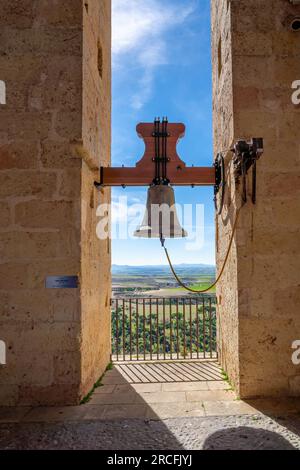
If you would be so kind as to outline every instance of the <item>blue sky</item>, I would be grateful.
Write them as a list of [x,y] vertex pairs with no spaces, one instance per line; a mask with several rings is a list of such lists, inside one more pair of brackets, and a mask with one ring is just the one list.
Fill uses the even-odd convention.
[[[133,166],[141,158],[144,148],[143,143],[136,135],[135,129],[137,122],[152,122],[155,116],[168,116],[169,122],[183,122],[186,126],[186,135],[181,141],[178,147],[180,157],[189,165],[210,166],[213,160],[212,147],[211,59],[210,40],[210,0],[113,0],[113,73],[112,166]],[[180,188],[175,188],[176,203],[184,204],[204,204],[204,219],[199,230],[204,230],[204,241],[200,247],[187,247],[185,240],[168,240],[167,244],[174,263],[197,263],[215,264],[215,244],[213,194],[213,188]],[[139,239],[119,240],[112,241],[113,263],[137,265],[150,264],[167,264],[159,240],[147,240]],[[116,188],[112,190],[115,211],[113,218],[116,222],[118,218],[118,196],[127,196],[129,203],[145,203],[147,188],[129,188],[124,189]]]

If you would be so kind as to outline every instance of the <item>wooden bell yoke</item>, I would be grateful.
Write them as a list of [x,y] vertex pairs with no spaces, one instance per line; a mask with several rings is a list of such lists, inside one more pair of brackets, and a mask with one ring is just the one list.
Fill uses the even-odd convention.
[[[135,167],[100,167],[100,182],[94,182],[97,188],[108,186],[147,186],[160,185],[193,186],[214,186],[214,199],[217,213],[221,214],[224,202],[224,195],[226,183],[225,166],[224,156],[221,151],[216,157],[212,167],[188,167],[180,158],[177,152],[177,143],[185,134],[185,125],[181,123],[169,123],[167,118],[155,118],[154,123],[139,123],[136,128],[138,136],[144,140],[145,146],[145,152],[142,158],[137,162]],[[243,202],[247,201],[247,192],[246,187],[247,183],[246,176],[250,168],[252,168],[252,201],[255,205],[256,197],[256,162],[263,153],[263,138],[253,138],[249,141],[240,140],[235,143],[231,150],[234,154],[233,159],[234,174],[237,183],[242,179],[243,189]]]
[[177,152],[177,143],[185,134],[185,125],[181,123],[168,123],[167,119],[160,120],[155,118],[154,123],[139,123],[136,128],[138,136],[144,140],[145,146],[145,152],[142,158],[137,162],[135,167],[100,167],[100,183],[96,183],[97,187],[114,186],[146,186],[154,184],[168,184],[180,186],[202,186],[215,185],[216,179],[215,167],[187,167],[185,163],[181,160]]

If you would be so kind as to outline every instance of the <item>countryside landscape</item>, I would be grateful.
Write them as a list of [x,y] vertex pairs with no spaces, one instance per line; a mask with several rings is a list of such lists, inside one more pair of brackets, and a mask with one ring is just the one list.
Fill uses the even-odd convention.
[[[112,290],[113,298],[123,297],[129,297],[133,298],[140,297],[160,298],[165,297],[187,297],[193,295],[178,285],[171,272],[168,266],[163,265],[159,266],[128,266],[112,265]],[[175,270],[182,281],[191,288],[200,290],[208,287],[215,281],[215,266],[199,264],[180,264],[175,266]],[[215,287],[207,293],[215,294]]]
[[[179,359],[206,357],[215,357],[216,351],[216,311],[215,292],[214,288],[204,294],[191,293],[180,287],[167,266],[124,266],[112,265],[112,287],[113,291],[112,306],[112,352],[114,360],[137,359],[170,358],[174,357]],[[215,267],[208,265],[198,265],[182,264],[175,266],[176,272],[186,285],[195,289],[206,289],[215,281]]]

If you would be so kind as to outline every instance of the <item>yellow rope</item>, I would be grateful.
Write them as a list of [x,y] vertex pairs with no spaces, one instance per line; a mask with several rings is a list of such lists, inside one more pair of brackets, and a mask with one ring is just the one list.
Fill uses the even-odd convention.
[[163,247],[165,251],[168,262],[171,270],[175,278],[180,285],[185,289],[193,293],[205,293],[212,289],[219,281],[222,276],[229,257],[230,252],[235,233],[241,208],[241,207],[237,210],[236,214],[235,219],[232,230],[232,233],[227,251],[221,270],[215,282],[210,286],[206,289],[202,290],[192,289],[187,286],[180,280],[173,267],[167,248],[164,245]]

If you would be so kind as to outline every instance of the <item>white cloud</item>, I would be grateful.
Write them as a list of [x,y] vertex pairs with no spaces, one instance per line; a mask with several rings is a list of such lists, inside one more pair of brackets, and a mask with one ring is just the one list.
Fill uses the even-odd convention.
[[116,224],[124,222],[129,222],[132,218],[136,218],[138,212],[143,212],[145,208],[145,201],[141,198],[135,196],[131,196],[130,193],[124,196],[116,195],[113,196],[111,204],[111,220],[113,224]]
[[145,40],[151,39],[159,39],[156,35],[160,35],[173,26],[182,23],[194,10],[194,5],[190,2],[184,2],[185,6],[181,4],[163,0],[113,0],[112,5],[113,22],[112,33],[112,42],[113,54],[118,54],[126,52],[136,48],[140,48],[141,45],[145,45]]
[[181,2],[174,2],[162,0],[113,0],[112,7],[113,16],[112,39],[113,63],[115,68],[123,66],[128,60],[128,56],[132,54],[136,66],[141,70],[137,77],[137,91],[133,96],[131,100],[131,104],[134,109],[141,109],[146,102],[150,99],[154,80],[154,74],[155,68],[168,63],[168,51],[173,48],[167,47],[166,34],[172,27],[182,24],[191,14],[195,8],[194,0]]

